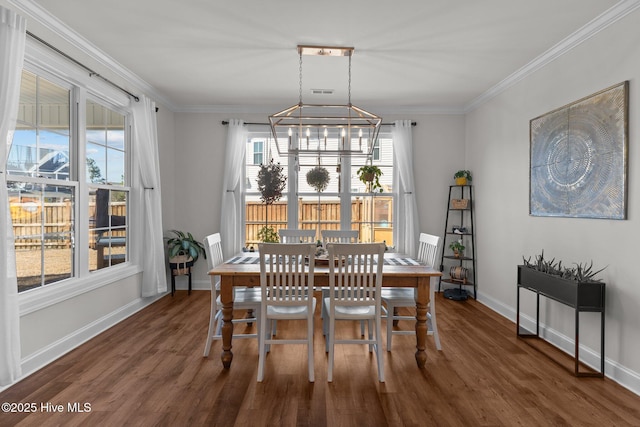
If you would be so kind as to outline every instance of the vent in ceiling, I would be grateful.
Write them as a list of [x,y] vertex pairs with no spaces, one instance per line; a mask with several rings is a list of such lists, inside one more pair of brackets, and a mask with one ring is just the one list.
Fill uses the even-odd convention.
[[311,89],[311,93],[315,95],[332,95],[334,92],[334,90],[332,89]]

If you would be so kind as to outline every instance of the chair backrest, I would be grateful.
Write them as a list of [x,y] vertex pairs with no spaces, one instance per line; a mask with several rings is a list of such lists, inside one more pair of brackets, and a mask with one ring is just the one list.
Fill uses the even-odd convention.
[[316,230],[290,229],[280,229],[279,234],[281,243],[311,243],[315,242]]
[[332,311],[336,305],[345,306],[352,306],[373,305],[380,306],[380,292],[381,288],[384,253],[384,243],[361,243],[352,244],[330,243],[327,247],[329,255],[329,283],[330,287],[329,292],[330,298],[336,302],[331,307]]
[[263,305],[290,306],[298,306],[308,304],[310,309],[313,300],[314,272],[315,258],[315,245],[307,243],[259,243],[260,279]]
[[425,233],[421,233],[419,238],[419,242],[417,258],[418,261],[428,266],[433,267],[436,265],[438,252],[439,252],[441,239],[439,236],[431,235]]
[[321,230],[323,244],[326,248],[327,243],[357,243],[358,238],[359,234],[358,230]]
[[221,237],[220,233],[215,233],[205,237],[203,240],[209,270],[223,263],[224,259],[221,243]]
[[[221,238],[220,233],[215,233],[205,237],[203,240],[208,267],[210,270],[224,262],[224,258],[221,243]],[[212,286],[212,292],[214,289],[219,289],[220,277],[218,276],[211,276]]]

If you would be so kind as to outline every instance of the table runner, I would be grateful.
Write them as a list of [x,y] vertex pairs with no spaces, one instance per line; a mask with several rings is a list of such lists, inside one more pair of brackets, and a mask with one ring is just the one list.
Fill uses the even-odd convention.
[[[384,265],[404,265],[408,266],[413,265],[421,265],[419,262],[411,258],[403,257],[384,257]],[[255,255],[248,255],[246,256],[236,256],[231,259],[226,263],[233,264],[259,264],[259,257]]]

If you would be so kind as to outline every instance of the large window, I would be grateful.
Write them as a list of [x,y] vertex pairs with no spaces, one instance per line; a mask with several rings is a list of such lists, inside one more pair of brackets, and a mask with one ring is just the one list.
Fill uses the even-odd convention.
[[[365,185],[358,178],[357,169],[370,161],[365,157],[345,157],[331,156],[311,157],[287,155],[279,158],[275,143],[267,131],[251,130],[247,143],[247,159],[245,169],[246,178],[245,199],[245,244],[247,248],[255,247],[260,240],[257,232],[264,227],[271,227],[276,232],[281,228],[313,229],[317,231],[317,238],[320,239],[320,230],[329,229],[337,230],[350,229],[359,231],[359,242],[385,242],[389,248],[393,248],[393,207],[395,197],[393,192],[394,164],[392,141],[389,134],[381,135],[374,147],[372,162],[383,171],[383,176],[379,179],[384,191],[369,192]],[[255,164],[255,147],[258,142],[264,143],[265,160],[272,158],[283,166],[283,170],[287,177],[287,187],[285,195],[280,201],[268,207],[261,203],[256,184],[257,174],[260,166]],[[328,170],[330,178],[328,186],[323,192],[319,193],[308,184],[306,178],[307,172],[319,164]],[[339,140],[333,141],[329,138],[326,142],[328,149],[337,149]]]
[[[128,157],[125,113],[97,101],[79,102],[80,98],[90,96],[86,91],[42,71],[24,70],[22,77],[17,124],[7,160],[9,203],[14,232],[19,293],[73,278],[81,277],[94,270],[127,260],[126,232],[128,212]],[[86,132],[75,132],[86,124]],[[100,248],[101,239],[107,239],[104,247]],[[98,208],[98,198],[105,203]],[[77,225],[89,224],[88,229]],[[80,266],[82,260],[89,261]]]

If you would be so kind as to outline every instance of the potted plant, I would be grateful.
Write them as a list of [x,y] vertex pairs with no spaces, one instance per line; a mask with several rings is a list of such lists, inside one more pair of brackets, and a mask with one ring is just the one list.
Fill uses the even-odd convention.
[[372,165],[364,165],[358,169],[357,174],[360,181],[364,183],[368,187],[368,191],[374,192],[377,188],[383,193],[383,189],[379,181],[380,176],[383,174],[381,170],[378,166]]
[[449,247],[454,253],[454,257],[459,258],[463,257],[463,254],[465,247],[462,242],[462,240],[458,240],[453,242],[449,245]]
[[471,171],[467,170],[459,170],[454,174],[454,178],[456,183],[456,185],[466,185],[467,183],[472,181]]
[[[282,196],[282,192],[286,184],[286,177],[283,173],[283,168],[279,163],[275,163],[272,158],[268,164],[261,164],[257,179],[258,189],[261,194],[261,199],[265,204],[265,225],[258,233],[258,237],[264,242],[278,242],[277,234],[274,228],[268,226],[268,206],[279,200]],[[277,237],[273,241],[273,236]]]
[[172,237],[167,237],[167,242],[169,261],[172,264],[177,264],[182,266],[178,268],[185,269],[189,267],[198,260],[201,254],[206,260],[206,254],[204,245],[200,242],[196,240],[190,232],[185,232],[178,230],[169,230],[176,236]]
[[307,172],[306,177],[307,183],[312,187],[318,192],[321,192],[325,190],[330,180],[330,176],[328,170],[322,166],[318,165],[313,168]]

